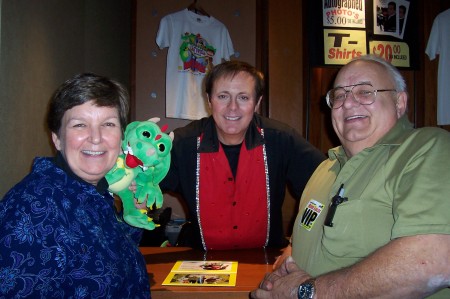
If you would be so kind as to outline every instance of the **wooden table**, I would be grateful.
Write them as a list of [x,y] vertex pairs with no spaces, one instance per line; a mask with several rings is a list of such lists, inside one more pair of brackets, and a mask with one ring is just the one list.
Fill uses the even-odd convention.
[[[223,251],[211,251],[205,252],[184,247],[141,247],[140,249],[145,258],[150,279],[152,298],[157,299],[163,298],[178,299],[197,299],[206,298],[211,299],[234,298],[249,298],[249,292],[257,287],[266,272],[272,272],[272,266],[276,256],[280,255],[280,251],[272,249],[255,249]],[[232,287],[203,287],[163,286],[161,285],[177,260],[207,260],[238,261],[238,266],[236,286]]]

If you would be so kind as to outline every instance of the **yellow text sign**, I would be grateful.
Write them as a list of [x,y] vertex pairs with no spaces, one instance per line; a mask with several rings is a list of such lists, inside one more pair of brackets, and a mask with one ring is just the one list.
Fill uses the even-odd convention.
[[379,56],[384,59],[388,61],[393,65],[397,67],[410,67],[410,56],[409,47],[406,43],[402,42],[380,41],[370,41],[369,44],[370,53]]
[[362,30],[344,30],[324,29],[324,60],[325,64],[345,64],[354,58],[360,56],[367,54],[366,47],[366,31]]

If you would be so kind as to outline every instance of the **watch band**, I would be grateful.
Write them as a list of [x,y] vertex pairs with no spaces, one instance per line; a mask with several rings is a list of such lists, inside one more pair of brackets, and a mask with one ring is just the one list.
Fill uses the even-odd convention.
[[311,278],[299,285],[298,290],[298,299],[313,299],[315,294],[315,282],[316,278]]

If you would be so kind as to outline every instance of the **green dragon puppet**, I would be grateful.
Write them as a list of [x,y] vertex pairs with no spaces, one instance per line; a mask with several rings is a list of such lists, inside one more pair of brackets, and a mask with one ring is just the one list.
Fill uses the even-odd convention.
[[[173,133],[168,134],[164,133],[167,129],[167,124],[161,128],[156,124],[160,119],[158,118],[153,118],[146,121],[136,121],[127,125],[122,143],[123,154],[119,155],[116,164],[106,175],[106,179],[109,184],[109,191],[117,195],[121,198],[123,206],[123,216],[125,221],[132,226],[153,230],[158,225],[153,222],[153,219],[147,216],[147,209],[140,209],[135,206],[135,198],[140,205],[146,200],[146,205],[151,211],[155,205],[157,209],[162,207],[163,197],[159,184],[166,175],[169,169],[171,157],[170,152],[172,147]],[[130,191],[129,186],[134,180],[136,183],[136,192]]]

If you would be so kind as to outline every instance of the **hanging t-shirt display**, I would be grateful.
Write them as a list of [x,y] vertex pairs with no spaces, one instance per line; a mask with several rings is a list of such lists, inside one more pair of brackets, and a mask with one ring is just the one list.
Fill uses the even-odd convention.
[[438,54],[439,55],[438,76],[438,87],[437,96],[438,100],[437,109],[437,125],[450,125],[450,67],[450,39],[449,35],[450,25],[450,8],[437,16],[434,21],[426,49],[425,53],[429,56],[430,60],[434,60]]
[[229,60],[234,51],[231,38],[225,25],[213,17],[202,16],[185,9],[165,16],[161,20],[156,39],[156,42],[160,49],[168,47],[166,78],[166,117],[188,119],[192,120],[201,118],[209,115],[206,96],[203,90],[203,80],[208,71],[215,65],[221,63],[222,59]]

